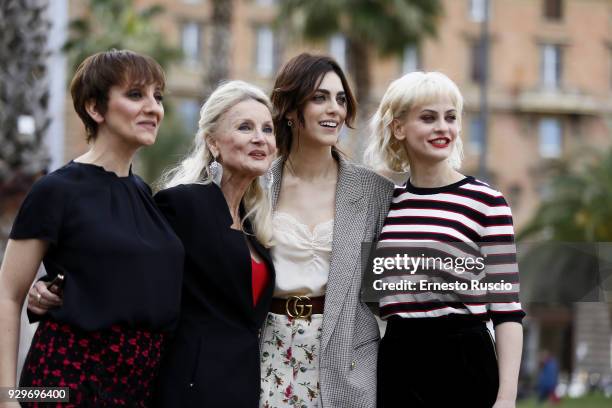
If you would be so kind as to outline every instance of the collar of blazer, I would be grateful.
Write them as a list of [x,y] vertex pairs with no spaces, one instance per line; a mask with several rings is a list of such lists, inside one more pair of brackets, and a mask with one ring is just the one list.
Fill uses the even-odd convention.
[[[339,165],[338,183],[336,188],[335,211],[332,250],[329,275],[327,284],[321,344],[321,352],[325,349],[340,318],[349,289],[356,284],[360,285],[361,274],[359,270],[361,255],[361,244],[367,224],[372,221],[367,219],[368,201],[363,190],[363,185],[362,175],[358,167],[340,155],[336,155]],[[271,169],[273,173],[272,198],[273,209],[275,208],[279,197],[284,159],[279,158],[273,164]],[[358,303],[360,299],[351,299],[352,303]],[[359,297],[359,290],[351,292]]]

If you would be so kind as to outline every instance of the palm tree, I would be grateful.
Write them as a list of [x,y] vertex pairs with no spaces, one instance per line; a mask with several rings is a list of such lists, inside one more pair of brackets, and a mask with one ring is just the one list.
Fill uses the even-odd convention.
[[318,40],[325,39],[337,33],[344,35],[347,42],[347,52],[348,68],[355,83],[356,95],[361,105],[367,109],[370,102],[370,52],[372,48],[377,49],[383,55],[401,54],[407,45],[418,43],[423,37],[434,35],[436,31],[436,23],[441,14],[442,8],[440,0],[284,0],[280,5],[278,24],[284,26],[288,23],[295,28],[307,39]]
[[612,149],[604,153],[585,151],[572,156],[586,158],[580,163],[559,163],[553,171],[554,175],[550,184],[550,194],[542,203],[532,219],[518,236],[521,241],[538,238],[540,243],[528,245],[529,249],[522,255],[521,270],[521,283],[527,299],[532,302],[570,306],[574,311],[574,343],[588,345],[588,352],[580,361],[577,354],[573,356],[576,360],[574,368],[605,374],[609,373],[610,350],[609,343],[612,336],[609,304],[601,300],[606,294],[604,285],[611,275],[611,268],[607,265],[612,257],[612,162]]
[[49,90],[46,78],[47,41],[50,25],[46,12],[48,1],[34,1],[4,0],[0,4],[0,74],[0,151],[0,260],[8,233],[9,219],[20,199],[29,188],[37,175],[44,171],[48,164],[48,156],[42,142],[50,121],[47,110]]
[[582,152],[581,156],[586,156],[590,158],[586,164],[579,164],[580,168],[565,162],[559,163],[552,170],[554,175],[550,184],[550,195],[540,206],[535,215],[520,234],[521,239],[544,233],[558,241],[584,241],[588,242],[607,241],[612,241],[612,150],[604,154],[593,152]]
[[[528,282],[528,289],[536,291],[529,296],[541,300],[556,300],[552,296],[559,296],[561,300],[577,301],[577,296],[588,294],[602,277],[593,275],[589,280],[584,272],[597,267],[597,251],[605,248],[599,243],[612,242],[612,149],[604,154],[584,149],[579,156],[584,159],[579,163],[561,162],[553,166],[548,197],[541,203],[535,214],[517,237],[520,241],[535,240],[546,244],[528,244],[530,250],[525,257],[524,264],[527,268],[524,274]],[[547,270],[548,281],[557,282],[558,291],[554,292],[542,286],[540,270]]]

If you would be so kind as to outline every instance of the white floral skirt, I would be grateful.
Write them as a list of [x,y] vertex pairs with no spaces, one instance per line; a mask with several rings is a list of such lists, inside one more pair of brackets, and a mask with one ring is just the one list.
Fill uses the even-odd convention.
[[261,349],[261,385],[260,408],[316,408],[321,407],[319,377],[319,357],[323,315],[319,314],[312,315],[310,319],[294,319],[284,315],[268,313],[262,332]]

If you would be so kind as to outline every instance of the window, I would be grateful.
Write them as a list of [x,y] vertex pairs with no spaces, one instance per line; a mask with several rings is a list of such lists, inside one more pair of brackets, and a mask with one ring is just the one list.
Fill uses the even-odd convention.
[[256,34],[256,39],[257,43],[256,48],[256,71],[261,76],[268,77],[274,74],[274,62],[275,58],[274,43],[274,37],[272,29],[268,26],[258,27]]
[[419,64],[418,48],[414,45],[409,45],[404,48],[402,63],[402,71],[404,74],[415,71],[419,70],[420,62]]
[[543,0],[543,14],[546,19],[551,20],[562,20],[562,9],[563,7],[562,0]]
[[543,87],[549,89],[555,89],[559,88],[561,81],[561,46],[550,44],[541,45],[541,82]]
[[186,131],[193,134],[197,131],[200,111],[200,103],[195,99],[184,99],[179,101],[178,107],[178,111],[182,121],[184,127]]
[[329,52],[343,69],[346,69],[346,38],[340,34],[336,34],[331,37],[329,43]]
[[481,22],[485,21],[487,12],[487,7],[486,2],[489,0],[469,0],[469,16],[471,21],[477,22]]
[[539,151],[542,158],[555,158],[560,157],[562,150],[562,125],[560,120],[555,118],[542,118],[539,123]]
[[200,62],[201,52],[200,54],[201,44],[201,32],[200,25],[195,22],[188,22],[183,24],[181,34],[181,47],[185,61],[188,63],[192,64]]
[[482,153],[484,136],[484,130],[483,123],[480,116],[473,116],[470,120],[469,136],[468,147],[471,152],[478,155]]
[[470,47],[470,79],[474,82],[479,82],[483,79],[484,69],[482,58],[483,51],[482,42],[478,40],[472,43]]

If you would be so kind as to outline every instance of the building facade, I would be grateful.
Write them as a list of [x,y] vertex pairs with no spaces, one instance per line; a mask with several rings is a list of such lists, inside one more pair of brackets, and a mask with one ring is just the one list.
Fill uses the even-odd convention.
[[[609,146],[612,121],[612,0],[490,0],[488,85],[489,113],[486,147],[486,162],[492,183],[507,196],[513,208],[517,229],[524,225],[547,190],[543,170],[551,160],[568,157],[585,145],[594,146],[598,149]],[[443,0],[444,14],[438,25],[438,35],[416,46],[407,45],[403,55],[381,58],[371,49],[373,63],[372,94],[374,100],[379,100],[389,83],[406,72],[420,70],[444,72],[458,84],[466,99],[462,136],[465,147],[465,173],[477,173],[478,157],[482,152],[479,79],[482,74],[478,56],[485,0]],[[329,53],[346,66],[346,42],[340,34],[319,43],[306,43],[291,32],[278,33],[274,24],[278,0],[231,0],[233,5],[233,20],[231,26],[230,77],[250,81],[269,91],[275,74],[282,62],[304,50]],[[137,0],[140,5],[160,4],[167,10],[158,20],[169,41],[183,50],[183,60],[170,68],[168,85],[169,95],[186,123],[194,130],[204,96],[204,78],[207,60],[210,56],[212,6],[210,0]],[[342,139],[345,149],[356,160],[361,160],[355,137],[367,138],[367,128]],[[67,159],[83,147],[72,139],[67,144]]]
[[[439,22],[437,36],[416,45],[407,44],[403,55],[382,58],[372,49],[372,99],[379,100],[389,83],[403,74],[414,70],[441,71],[453,79],[466,97],[462,128],[465,150],[464,173],[478,173],[480,156],[484,154],[484,161],[491,183],[505,194],[512,206],[517,230],[524,226],[547,193],[547,166],[559,159],[579,160],[586,146],[602,151],[611,145],[612,108],[612,0],[488,0],[488,68],[487,73],[488,117],[486,130],[480,116],[480,86],[484,71],[480,56],[487,0],[443,0],[444,12]],[[329,53],[346,66],[346,40],[339,34],[318,43],[306,43],[281,25],[274,25],[279,0],[227,0],[232,2],[233,16],[231,25],[229,77],[249,81],[269,91],[275,74],[282,62],[304,50]],[[212,2],[208,0],[136,0],[137,5],[161,4],[166,10],[157,22],[169,41],[182,49],[183,59],[169,70],[168,97],[175,105],[187,127],[194,131],[204,97],[204,78],[207,61],[210,57]],[[610,362],[610,323],[595,340],[585,337],[586,332],[578,327],[591,327],[596,321],[579,320],[580,324],[572,325],[574,313],[563,314],[543,312],[540,319],[534,319],[526,345],[528,352],[534,353],[543,346],[565,355],[564,368],[590,370],[592,357]],[[83,127],[68,105],[66,118],[65,161],[77,156],[85,148]],[[361,130],[346,133],[342,139],[343,149],[359,161],[367,130],[362,119]],[[82,2],[70,0],[70,15],[82,12]],[[538,368],[533,356],[525,369],[533,373]],[[591,347],[591,354],[580,358],[577,348]]]

